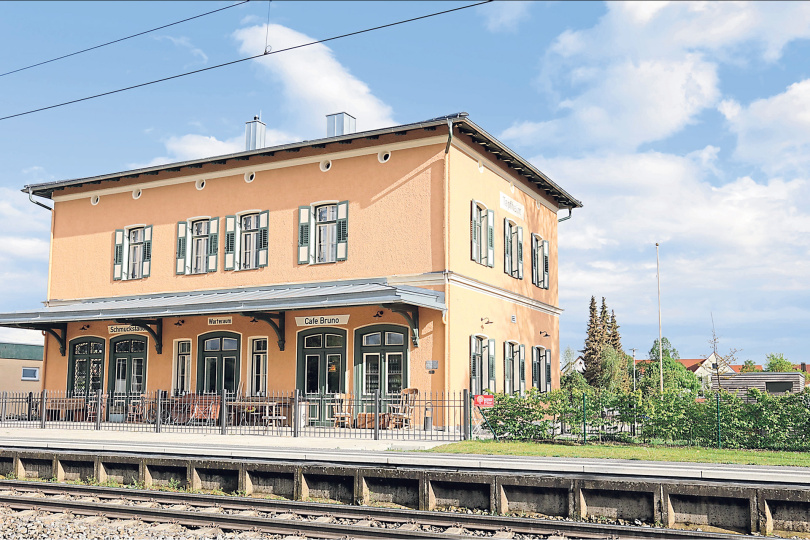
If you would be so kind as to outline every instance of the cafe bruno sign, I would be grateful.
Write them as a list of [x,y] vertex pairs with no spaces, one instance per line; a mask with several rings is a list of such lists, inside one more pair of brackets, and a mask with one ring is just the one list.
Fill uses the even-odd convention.
[[328,315],[326,316],[320,315],[301,317],[295,317],[296,325],[300,327],[325,326],[326,325],[347,325],[349,320],[350,315]]

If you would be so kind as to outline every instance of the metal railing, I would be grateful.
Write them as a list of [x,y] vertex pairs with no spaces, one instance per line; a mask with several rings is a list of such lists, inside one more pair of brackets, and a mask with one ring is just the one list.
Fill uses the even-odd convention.
[[241,434],[296,437],[350,438],[361,439],[438,440],[455,441],[469,438],[471,415],[468,391],[423,393],[411,391],[382,396],[377,392],[367,395],[345,394],[303,394],[298,390],[253,396],[188,393],[172,397],[163,391],[137,395],[97,392],[81,395],[67,392],[46,391],[25,393],[3,392],[0,396],[0,426],[22,428],[123,431]]

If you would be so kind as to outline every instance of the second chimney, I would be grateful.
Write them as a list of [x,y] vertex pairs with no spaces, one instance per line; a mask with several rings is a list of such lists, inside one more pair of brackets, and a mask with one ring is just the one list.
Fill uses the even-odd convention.
[[259,148],[263,148],[265,144],[266,125],[259,119],[259,116],[254,116],[253,120],[246,123],[245,135],[246,151],[255,150]]
[[343,112],[327,115],[327,137],[332,137],[354,133],[356,130],[356,119],[347,113]]

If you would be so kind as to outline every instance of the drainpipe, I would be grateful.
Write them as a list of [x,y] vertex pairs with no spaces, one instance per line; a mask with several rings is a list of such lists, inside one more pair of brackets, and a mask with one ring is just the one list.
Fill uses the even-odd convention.
[[558,222],[562,222],[567,220],[571,218],[572,216],[572,209],[570,208],[568,208],[568,216],[558,219]]
[[40,202],[33,199],[32,190],[32,189],[29,185],[28,190],[29,201],[50,211],[54,210],[50,207]]

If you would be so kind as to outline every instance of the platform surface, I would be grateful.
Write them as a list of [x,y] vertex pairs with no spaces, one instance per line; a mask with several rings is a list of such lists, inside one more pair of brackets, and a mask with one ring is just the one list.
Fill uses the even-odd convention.
[[810,486],[810,468],[797,467],[668,462],[606,459],[448,454],[417,452],[446,443],[446,441],[384,440],[233,435],[186,433],[153,433],[147,432],[2,428],[0,432],[0,448],[32,451],[43,450],[152,454],[169,456],[296,461],[314,461],[336,465],[401,466],[412,468],[447,468],[455,470],[500,469],[508,473],[554,474],[567,473],[595,475],[638,476],[679,479],[797,484]]

